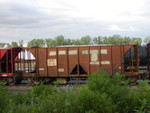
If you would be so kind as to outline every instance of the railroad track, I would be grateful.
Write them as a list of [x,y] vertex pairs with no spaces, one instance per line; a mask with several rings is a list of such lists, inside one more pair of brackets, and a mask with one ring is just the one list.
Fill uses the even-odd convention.
[[[32,84],[34,85],[30,85],[26,83],[21,83],[23,84],[17,84],[12,86],[8,85],[6,85],[6,89],[11,93],[17,94],[20,93],[24,93],[24,94],[28,92],[30,90],[36,86],[39,86],[37,85]],[[81,84],[77,84],[73,83],[75,84],[61,84],[58,86],[58,90],[63,89],[68,90],[72,90],[73,86],[77,85],[75,86],[80,87],[83,85]],[[130,83],[129,88],[136,88],[137,87],[139,82],[142,82],[140,81],[136,82],[138,83],[131,84]],[[45,84],[45,85],[53,87],[56,87],[56,85],[49,84]],[[150,80],[147,80],[149,84],[150,87]]]

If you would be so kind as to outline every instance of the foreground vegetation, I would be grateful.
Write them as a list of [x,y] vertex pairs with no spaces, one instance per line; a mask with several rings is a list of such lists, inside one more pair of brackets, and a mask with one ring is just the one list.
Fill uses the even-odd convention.
[[104,71],[101,69],[88,78],[87,83],[80,88],[78,88],[74,87],[73,89],[69,90],[62,90],[64,89],[58,90],[58,88],[56,87],[52,87],[43,85],[37,86],[30,91],[26,94],[16,94],[18,95],[8,93],[5,88],[1,86],[0,89],[0,113],[132,113],[130,112],[144,113],[148,111],[150,111],[150,90],[146,81],[141,82],[138,87],[137,89],[132,89],[128,87],[128,81],[124,81],[124,76],[117,74],[116,75],[112,77],[108,76],[108,73]]

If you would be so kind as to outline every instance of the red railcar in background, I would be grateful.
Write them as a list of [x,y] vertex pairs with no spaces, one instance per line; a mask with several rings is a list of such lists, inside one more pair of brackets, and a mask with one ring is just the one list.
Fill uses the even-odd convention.
[[22,48],[9,48],[7,49],[0,49],[0,78],[1,78],[0,80],[4,80],[4,79],[8,81],[9,84],[14,84],[16,81],[16,77],[19,82],[19,78],[21,78],[22,74],[21,76],[20,72],[15,71],[15,62],[18,58],[18,54],[21,52]]

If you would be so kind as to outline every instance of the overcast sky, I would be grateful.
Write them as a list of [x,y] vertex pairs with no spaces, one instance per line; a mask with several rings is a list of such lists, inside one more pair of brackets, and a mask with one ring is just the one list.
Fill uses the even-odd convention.
[[53,38],[59,35],[63,35],[67,38],[80,38],[83,36],[90,35],[91,37],[100,36],[110,36],[114,34],[118,34],[122,36],[139,37],[145,38],[146,36],[150,36],[150,0],[0,0],[0,42],[6,42],[16,41],[20,40],[29,41],[34,38]]

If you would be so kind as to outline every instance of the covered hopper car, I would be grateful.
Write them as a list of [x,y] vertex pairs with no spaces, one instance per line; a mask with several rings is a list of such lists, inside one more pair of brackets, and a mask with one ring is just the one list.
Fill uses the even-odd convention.
[[20,80],[27,79],[28,83],[32,83],[36,84],[53,81],[58,81],[62,83],[66,83],[75,78],[77,79],[81,79],[85,78],[91,74],[91,73],[95,72],[101,68],[105,69],[110,75],[114,75],[117,72],[121,74],[125,74],[128,77],[138,77],[139,75],[139,63],[140,65],[139,58],[139,45],[137,44],[131,44],[129,45],[106,45],[84,46],[69,46],[49,48],[35,48],[37,47],[29,48],[17,48],[1,49],[0,52],[0,74],[1,80],[7,80],[8,83],[12,85],[18,82],[20,82]]

